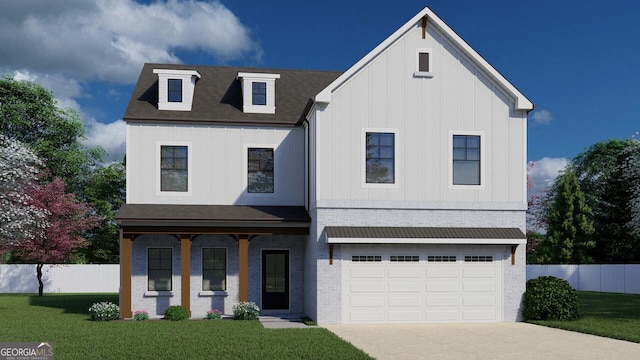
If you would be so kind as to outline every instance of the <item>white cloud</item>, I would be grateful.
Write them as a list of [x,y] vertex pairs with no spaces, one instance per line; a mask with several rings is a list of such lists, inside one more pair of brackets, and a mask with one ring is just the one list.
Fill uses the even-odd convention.
[[125,152],[125,141],[126,137],[125,122],[122,120],[118,120],[108,124],[101,123],[94,120],[90,121],[85,121],[85,125],[87,130],[86,139],[83,143],[91,147],[99,146],[106,151],[104,162],[109,163],[115,161],[119,161],[123,160]]
[[253,40],[249,31],[231,11],[218,1],[175,0],[155,1],[149,4],[141,4],[132,0],[68,0],[61,2],[51,2],[38,0],[0,1],[0,36],[2,65],[7,71],[27,70],[33,73],[58,73],[77,80],[100,80],[119,83],[131,83],[135,81],[143,62],[182,62],[174,51],[181,50],[200,50],[217,59],[226,60],[247,56],[257,59],[263,52]]
[[549,124],[553,119],[553,117],[550,111],[544,109],[540,109],[533,112],[531,116],[531,119],[536,123],[544,125]]
[[543,158],[529,163],[529,170],[528,174],[533,182],[533,188],[528,192],[531,194],[539,194],[552,185],[556,177],[564,171],[569,161],[567,158],[551,158],[545,157]]
[[[87,138],[84,143],[90,146],[101,146],[108,154],[106,161],[121,160],[125,150],[125,124],[119,119],[107,124],[98,121],[81,108],[78,99],[101,96],[92,92],[93,85],[102,82],[121,84],[131,84],[135,82],[144,62],[181,63],[177,51],[198,51],[211,55],[213,59],[224,61],[245,57],[258,63],[263,51],[251,37],[250,31],[233,13],[217,0],[153,0],[142,4],[134,0],[69,0],[61,1],[21,0],[0,2],[0,74],[13,74],[15,79],[35,82],[52,91],[60,108],[72,108],[78,111],[85,124]],[[129,96],[129,94],[115,94],[113,89],[107,89],[104,106],[108,108],[109,96]]]

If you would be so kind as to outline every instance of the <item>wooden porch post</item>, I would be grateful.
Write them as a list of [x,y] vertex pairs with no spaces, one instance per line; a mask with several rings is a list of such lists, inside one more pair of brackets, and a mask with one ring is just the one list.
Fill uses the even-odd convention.
[[239,255],[239,301],[241,302],[248,301],[248,255],[249,239],[248,235],[239,235],[238,239]]
[[120,317],[123,319],[132,318],[132,302],[131,295],[132,289],[131,285],[132,267],[132,249],[133,235],[123,235],[123,231],[120,229],[120,291],[119,295]]
[[191,239],[191,235],[180,235],[181,259],[181,305],[186,308],[189,312],[189,316],[191,316],[190,303],[190,269],[190,261]]

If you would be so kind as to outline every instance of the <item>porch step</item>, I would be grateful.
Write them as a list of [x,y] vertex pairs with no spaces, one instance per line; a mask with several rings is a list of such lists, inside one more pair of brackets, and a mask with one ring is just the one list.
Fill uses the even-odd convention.
[[276,315],[266,316],[260,315],[259,320],[265,328],[271,328],[269,329],[280,328],[307,328],[308,326],[303,323],[301,319],[301,315]]

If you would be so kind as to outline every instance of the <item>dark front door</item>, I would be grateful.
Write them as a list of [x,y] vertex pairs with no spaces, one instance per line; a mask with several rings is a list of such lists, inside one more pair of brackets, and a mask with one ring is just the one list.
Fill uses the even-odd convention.
[[262,308],[266,310],[273,309],[289,309],[289,254],[288,250],[263,250],[262,255]]

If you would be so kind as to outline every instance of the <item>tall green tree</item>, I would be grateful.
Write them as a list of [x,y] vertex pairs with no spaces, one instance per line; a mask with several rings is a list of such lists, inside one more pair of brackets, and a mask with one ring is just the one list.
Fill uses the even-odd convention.
[[589,254],[590,250],[596,246],[592,237],[594,232],[591,209],[586,202],[585,195],[581,190],[575,172],[569,167],[565,172],[557,178],[553,186],[549,200],[549,206],[546,210],[547,235],[539,245],[539,255],[541,260],[548,263],[560,263],[564,264],[571,263],[588,263],[592,260]]
[[87,237],[87,247],[79,250],[79,254],[84,258],[84,261],[91,263],[119,263],[119,229],[115,221],[115,215],[118,210],[125,202],[125,188],[126,184],[125,167],[123,162],[117,162],[98,169],[88,180],[84,193],[84,197],[86,201],[92,204],[99,219],[99,226],[90,233]]
[[594,227],[593,238],[597,245],[590,251],[591,258],[597,263],[623,263],[640,261],[640,236],[633,234],[629,225],[631,218],[629,199],[632,193],[632,182],[624,180],[624,170],[630,155],[629,149],[635,144],[633,139],[622,140],[612,139],[594,144],[578,155],[571,161],[570,167],[576,174],[580,187],[584,194],[587,205],[592,209]]
[[72,109],[62,109],[58,107],[57,102],[51,91],[37,84],[26,81],[19,81],[9,77],[0,78],[0,132],[7,137],[21,142],[30,147],[46,165],[48,172],[43,180],[50,181],[55,177],[59,177],[65,180],[68,192],[81,193],[88,178],[94,168],[99,164],[103,151],[99,148],[88,148],[81,143],[85,135],[85,129],[78,113]]

